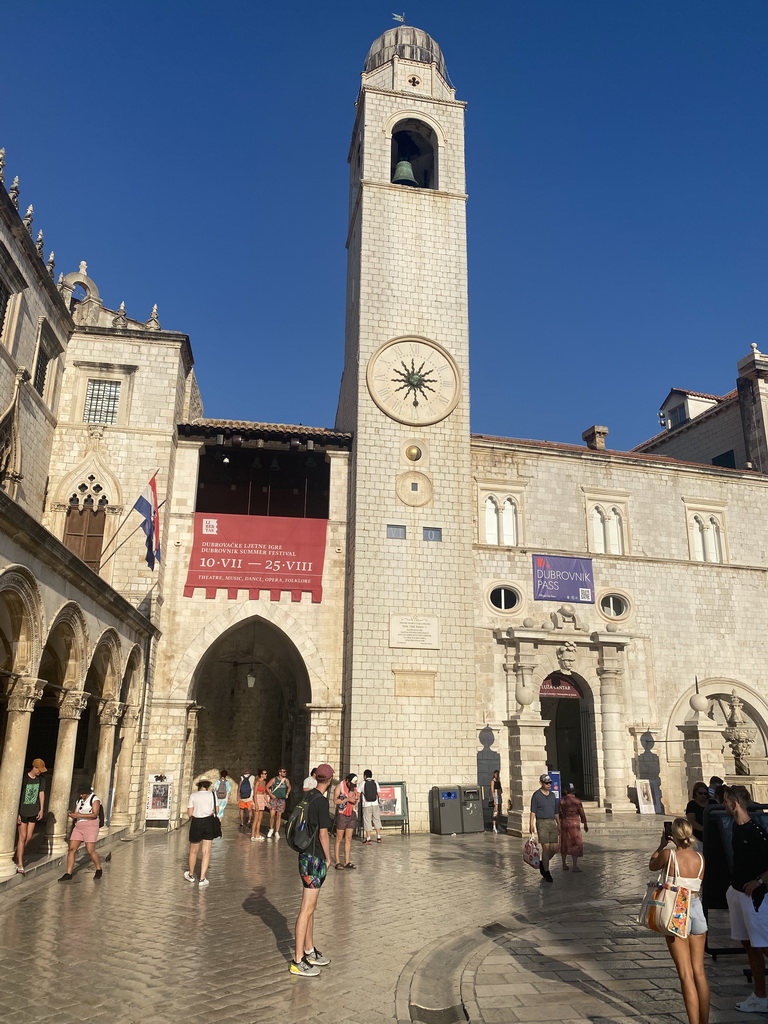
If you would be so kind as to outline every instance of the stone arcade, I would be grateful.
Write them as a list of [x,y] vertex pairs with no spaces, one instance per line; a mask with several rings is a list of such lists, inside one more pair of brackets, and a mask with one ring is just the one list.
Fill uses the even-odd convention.
[[[695,777],[749,771],[759,795],[768,795],[768,724],[761,640],[766,631],[768,358],[756,349],[739,363],[737,389],[722,397],[673,389],[663,405],[664,431],[629,453],[607,450],[605,426],[585,430],[586,447],[470,434],[463,115],[438,44],[419,29],[400,25],[376,39],[366,59],[351,140],[345,367],[334,428],[204,419],[188,336],[162,328],[156,306],[143,321],[106,307],[85,263],[54,283],[55,258],[32,240],[32,212],[20,217],[18,181],[0,191],[0,753],[0,876],[10,874],[18,785],[27,760],[40,755],[53,767],[47,831],[50,853],[62,851],[69,797],[82,777],[112,797],[109,830],[143,826],[148,780],[162,774],[174,782],[170,824],[183,820],[183,801],[196,775],[286,766],[296,783],[318,760],[408,783],[412,828],[427,828],[427,793],[432,784],[483,782],[500,766],[514,830],[524,829],[528,796],[544,768],[558,769],[586,798],[616,811],[633,809],[635,779],[657,782],[667,810],[680,810]],[[133,503],[156,470],[161,502],[162,560],[153,572],[147,566]],[[534,556],[547,566],[548,592],[534,592]]]

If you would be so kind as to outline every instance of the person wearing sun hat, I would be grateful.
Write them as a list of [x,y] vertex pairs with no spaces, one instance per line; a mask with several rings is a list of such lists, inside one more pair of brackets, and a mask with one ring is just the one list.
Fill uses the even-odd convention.
[[325,881],[330,855],[329,833],[332,823],[326,794],[333,780],[334,770],[328,763],[319,764],[315,771],[317,786],[303,796],[307,801],[306,818],[309,834],[313,837],[308,849],[299,854],[298,865],[303,887],[302,900],[295,927],[295,943],[294,956],[289,966],[290,973],[297,976],[312,977],[321,974],[319,967],[330,965],[330,959],[322,955],[314,943],[313,928],[314,916],[320,889]]
[[536,830],[542,850],[540,865],[540,871],[544,880],[550,883],[554,881],[549,870],[550,859],[557,853],[559,840],[558,801],[551,789],[552,785],[552,780],[548,773],[544,773],[539,778],[540,788],[534,792],[531,799],[530,828],[531,836]]
[[23,859],[25,849],[34,834],[36,823],[43,819],[44,814],[46,791],[46,781],[43,777],[48,771],[43,759],[37,758],[32,761],[31,769],[22,777],[19,808],[17,820],[18,830],[18,839],[16,853],[17,874],[25,874]]

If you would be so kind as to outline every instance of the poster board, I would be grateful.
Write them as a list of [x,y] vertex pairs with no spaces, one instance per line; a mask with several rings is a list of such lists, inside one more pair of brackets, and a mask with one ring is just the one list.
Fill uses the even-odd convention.
[[150,775],[147,781],[147,794],[145,814],[146,821],[166,821],[170,824],[174,782],[173,773],[158,773]]
[[407,825],[409,820],[408,815],[407,784],[403,781],[396,782],[379,782],[379,807],[383,825]]
[[638,806],[640,814],[658,814],[663,813],[657,783],[651,780],[635,779],[635,785],[637,794]]

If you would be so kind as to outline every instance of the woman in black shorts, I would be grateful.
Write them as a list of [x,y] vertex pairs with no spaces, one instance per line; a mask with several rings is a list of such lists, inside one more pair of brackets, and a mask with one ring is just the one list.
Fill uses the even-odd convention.
[[194,874],[199,851],[201,853],[201,870],[199,886],[204,887],[208,885],[207,872],[210,860],[212,839],[216,838],[215,822],[218,821],[216,798],[210,788],[211,782],[203,778],[197,785],[198,791],[189,795],[187,814],[190,819],[189,842],[189,866],[183,877],[188,881],[194,883],[196,879]]

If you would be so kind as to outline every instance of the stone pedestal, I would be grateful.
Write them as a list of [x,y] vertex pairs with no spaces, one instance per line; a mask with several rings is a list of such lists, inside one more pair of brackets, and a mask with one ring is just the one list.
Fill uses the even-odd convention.
[[65,691],[59,706],[59,726],[54,770],[52,778],[48,803],[47,834],[50,853],[55,855],[66,852],[68,843],[67,839],[73,770],[78,725],[82,712],[86,706],[89,694],[83,691]]
[[139,712],[139,707],[126,706],[121,719],[121,745],[116,766],[116,779],[110,825],[117,827],[125,827],[133,824],[130,812],[130,790],[132,775],[132,769]]
[[542,719],[538,713],[527,708],[514,714],[503,724],[508,728],[509,744],[509,770],[511,807],[508,813],[507,831],[512,835],[525,836],[529,835],[530,802],[533,792],[540,788],[539,776],[547,770],[545,730],[551,722]]
[[8,698],[8,710],[5,737],[0,765],[0,878],[15,874],[16,866],[12,860],[15,844],[21,781],[26,766],[25,759],[31,715],[37,702],[41,699],[46,681],[27,677],[17,679]]
[[123,707],[118,701],[109,698],[100,707],[98,713],[99,727],[100,725],[93,788],[95,793],[103,803],[106,816],[109,806],[109,796],[112,777],[115,731],[121,715]]
[[689,799],[694,783],[702,781],[706,784],[713,774],[723,778],[725,774],[723,751],[724,740],[722,728],[701,713],[696,712],[693,717],[677,728],[681,732],[683,739],[687,794]]

